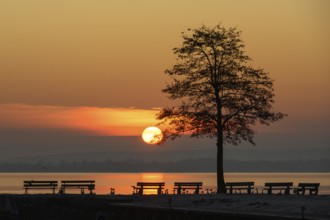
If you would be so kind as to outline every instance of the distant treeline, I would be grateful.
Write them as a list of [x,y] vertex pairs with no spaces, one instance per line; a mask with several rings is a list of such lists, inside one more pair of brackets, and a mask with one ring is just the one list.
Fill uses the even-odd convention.
[[[0,172],[216,172],[216,162],[215,158],[202,158],[200,159],[187,159],[174,162],[158,162],[160,161],[147,162],[133,159],[120,161],[106,160],[108,161],[89,161],[85,160],[74,162],[70,162],[62,161],[58,163],[50,163],[42,161],[39,161],[35,163],[0,163]],[[319,160],[304,160],[282,161],[250,161],[224,160],[225,172],[330,172],[330,159],[323,159]]]

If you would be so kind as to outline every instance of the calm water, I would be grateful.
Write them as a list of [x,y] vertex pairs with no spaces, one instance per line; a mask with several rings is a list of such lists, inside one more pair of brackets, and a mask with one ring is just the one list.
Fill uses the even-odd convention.
[[[165,182],[165,188],[169,190],[169,193],[172,193],[173,183],[177,181],[203,181],[203,190],[216,188],[216,173],[133,173],[0,173],[0,193],[24,194],[24,190],[22,189],[24,180],[55,180],[59,181],[59,186],[61,180],[96,180],[96,194],[108,194],[110,191],[110,187],[115,188],[117,194],[132,194],[132,186],[135,185],[137,181],[154,182],[158,181]],[[256,188],[262,189],[265,182],[293,182],[295,187],[300,182],[317,182],[321,183],[320,187],[319,194],[330,194],[330,173],[225,173],[225,180],[229,182],[240,181],[254,181]],[[30,193],[36,193],[40,192],[45,193],[50,193],[51,190],[34,190]],[[80,193],[80,190],[74,190],[70,193]]]

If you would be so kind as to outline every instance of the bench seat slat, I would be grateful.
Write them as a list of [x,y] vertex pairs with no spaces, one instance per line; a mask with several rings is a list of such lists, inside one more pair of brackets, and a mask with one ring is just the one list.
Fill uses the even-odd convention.
[[276,190],[280,190],[291,189],[294,187],[264,187],[264,189],[269,189]]
[[[232,189],[235,189],[233,190],[238,189],[254,189],[254,187],[232,187]],[[227,189],[230,189],[230,187],[227,187]]]
[[274,183],[264,183],[266,184],[264,185],[269,187],[270,186],[274,187],[279,186],[279,187],[284,186],[293,186],[293,182],[278,182]]
[[179,188],[172,188],[176,190],[179,189],[185,190],[190,189],[197,189],[197,187],[183,187]]
[[[144,187],[143,190],[151,190],[158,189],[162,189],[164,188],[154,187]],[[139,190],[143,188],[135,188]]]

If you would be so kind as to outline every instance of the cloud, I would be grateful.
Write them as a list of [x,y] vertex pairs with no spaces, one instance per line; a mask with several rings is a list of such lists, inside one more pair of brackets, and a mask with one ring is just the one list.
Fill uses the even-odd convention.
[[5,130],[23,130],[44,129],[69,130],[95,135],[131,136],[140,135],[145,127],[157,124],[155,117],[157,110],[153,109],[118,108],[94,107],[89,107],[83,106],[77,107],[57,106],[39,105],[17,104],[0,104],[0,129]]

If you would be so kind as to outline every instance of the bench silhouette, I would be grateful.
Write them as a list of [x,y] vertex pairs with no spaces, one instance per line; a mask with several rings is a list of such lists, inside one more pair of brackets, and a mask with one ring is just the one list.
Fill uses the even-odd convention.
[[84,190],[86,189],[89,190],[90,194],[93,194],[93,190],[95,190],[95,181],[93,180],[64,180],[62,181],[61,182],[61,187],[59,193],[64,194],[66,189],[79,189],[81,190],[81,194],[84,194]]
[[290,190],[292,187],[293,186],[293,182],[268,182],[270,183],[265,183],[265,185],[264,189],[267,190],[268,194],[272,194],[273,190],[280,190],[280,193],[283,189],[285,194],[290,194]]
[[157,190],[157,193],[158,195],[163,193],[163,191],[165,184],[164,182],[137,182],[136,186],[132,186],[134,191],[133,193],[136,194],[143,195],[144,190],[148,190],[153,189]]
[[202,187],[203,183],[201,182],[175,182],[174,185],[174,193],[176,189],[177,194],[182,194],[182,191],[189,190],[194,190],[194,194],[199,194],[200,190]]
[[247,194],[252,194],[252,190],[254,189],[254,182],[228,182],[224,185],[226,185],[226,188],[229,192],[229,194],[233,194],[234,190],[239,190],[241,193],[241,190],[247,190]]
[[310,195],[317,195],[318,193],[318,189],[320,185],[320,183],[299,183],[297,188],[295,188],[295,190],[298,196],[301,192],[302,195],[305,195],[305,191],[307,191],[308,190]]
[[28,181],[24,181],[24,185],[23,187],[25,190],[25,194],[28,194],[28,190],[31,189],[51,189],[53,194],[55,193],[55,189],[57,188],[58,184],[58,182],[56,181],[51,181],[47,180],[41,181],[32,180]]

